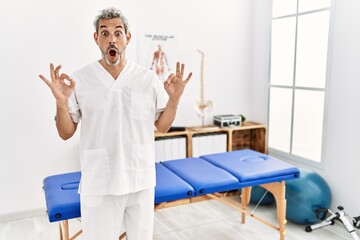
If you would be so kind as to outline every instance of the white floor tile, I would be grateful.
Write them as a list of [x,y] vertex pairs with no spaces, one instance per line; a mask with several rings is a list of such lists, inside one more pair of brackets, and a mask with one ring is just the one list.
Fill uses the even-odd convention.
[[[241,224],[239,212],[215,200],[208,200],[159,210],[155,213],[154,226],[154,240],[217,240],[275,240],[279,239],[279,233],[275,230],[271,228],[251,217],[247,217],[245,224]],[[59,240],[59,223],[49,223],[46,215],[14,221],[0,223],[0,240]],[[352,236],[348,233],[341,223],[338,222],[334,225],[319,229],[309,233],[305,232],[305,226],[294,224],[290,222],[286,226],[286,240],[353,240]],[[276,225],[275,206],[260,206],[256,209],[255,214]],[[81,228],[81,223],[76,219],[70,219],[70,233],[74,234]],[[75,240],[84,240],[81,235]],[[248,209],[252,210],[253,205],[250,205]]]

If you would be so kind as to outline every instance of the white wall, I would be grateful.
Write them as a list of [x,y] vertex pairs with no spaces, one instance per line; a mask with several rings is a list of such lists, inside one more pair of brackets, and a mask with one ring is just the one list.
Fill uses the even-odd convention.
[[360,41],[360,1],[356,0],[337,0],[335,3],[334,30],[332,50],[332,57],[330,77],[330,92],[327,133],[326,144],[327,142],[324,175],[334,192],[334,204],[344,206],[352,216],[358,216],[360,213],[360,204],[359,206],[360,193],[358,184],[359,180],[360,160],[359,154],[360,146],[359,135],[360,137],[360,126],[359,122],[360,116]]
[[252,19],[252,29],[251,40],[252,44],[251,63],[251,80],[252,78],[250,101],[249,103],[251,111],[250,115],[252,120],[263,123],[267,123],[268,113],[268,92],[270,51],[270,40],[272,13],[272,1],[264,0],[257,0],[253,2]]
[[205,54],[204,78],[205,82],[205,98],[212,100],[215,104],[211,115],[206,118],[206,124],[212,123],[212,115],[216,114],[237,113],[249,114],[250,110],[248,105],[250,81],[251,64],[248,60],[251,54],[250,42],[251,22],[250,1],[241,1],[231,0],[222,5],[217,1],[199,1],[185,0],[180,3],[172,1],[156,0],[150,5],[143,8],[138,28],[140,33],[149,32],[171,33],[175,35],[179,44],[179,59],[191,65],[188,69],[192,70],[194,75],[182,99],[174,125],[184,125],[189,126],[200,125],[201,121],[197,116],[193,108],[194,103],[199,100],[200,84],[200,56],[196,49],[201,49]]
[[[133,40],[128,49],[128,59],[137,60],[137,44],[136,37],[143,33],[165,33],[175,34],[179,40],[179,59],[187,63],[187,68],[193,71],[194,75],[182,99],[175,125],[197,125],[201,123],[193,109],[193,103],[198,100],[200,59],[195,49],[200,48],[205,51],[206,63],[205,68],[206,96],[216,104],[213,114],[230,113],[244,113],[249,119],[267,123],[268,92],[269,40],[271,13],[271,3],[267,0],[228,0],[225,5],[214,1],[199,0],[195,1],[185,0],[180,2],[161,0],[147,1],[143,0],[93,1],[73,1],[24,0],[1,2],[0,28],[2,29],[0,51],[2,61],[0,75],[2,83],[0,98],[1,119],[0,123],[0,187],[1,191],[0,206],[0,220],[13,217],[17,214],[44,208],[45,204],[41,188],[43,177],[53,174],[79,170],[77,151],[78,135],[64,143],[57,135],[53,119],[55,111],[54,100],[46,85],[37,77],[39,73],[48,74],[48,62],[62,63],[65,71],[70,73],[100,56],[97,48],[92,39],[92,22],[99,9],[109,6],[115,6],[123,10],[129,19],[133,35]],[[360,147],[359,101],[360,75],[360,0],[334,0],[335,4],[330,81],[329,106],[326,135],[325,164],[323,169],[315,169],[330,183],[334,196],[334,206],[343,205],[352,216],[360,215],[360,206],[356,203],[360,196],[357,185],[358,173],[360,162],[357,151]],[[207,117],[206,122],[211,123],[211,117]]]
[[[214,101],[215,107],[212,114],[243,113],[251,119],[250,112],[251,60],[251,0],[227,0],[226,4],[215,1],[201,0],[193,1],[189,0],[179,1],[156,0],[152,1],[141,0],[95,1],[80,0],[76,1],[66,0],[59,1],[49,0],[17,0],[13,1],[2,1],[0,5],[2,12],[0,16],[1,42],[0,46],[1,64],[0,78],[2,82],[0,101],[1,116],[0,121],[0,139],[1,143],[0,158],[0,220],[12,218],[46,207],[41,187],[43,178],[49,175],[79,170],[78,153],[78,134],[64,143],[57,135],[54,122],[55,104],[48,87],[37,77],[40,73],[48,76],[48,63],[62,64],[65,72],[69,73],[100,57],[97,47],[92,39],[93,30],[92,21],[100,9],[110,6],[115,6],[124,11],[130,21],[133,37],[127,53],[128,58],[136,61],[138,53],[136,37],[143,33],[164,34],[174,34],[179,40],[179,59],[187,64],[187,69],[193,71],[194,75],[183,97],[174,125],[200,125],[200,120],[193,109],[194,102],[199,99],[200,56],[195,50],[199,48],[205,52],[206,62],[205,69],[206,97]],[[210,123],[212,119],[210,115],[205,122]]]
[[[311,168],[323,176],[330,186],[333,194],[333,209],[342,204],[351,216],[358,216],[360,212],[360,204],[359,206],[360,193],[358,184],[359,180],[360,159],[359,155],[360,143],[359,139],[360,133],[360,110],[359,106],[360,98],[360,0],[333,0],[334,12],[333,40],[330,46],[331,59],[329,77],[328,109],[326,123],[325,140],[326,144],[323,169],[297,164],[301,167]],[[251,115],[258,121],[267,123],[267,98],[269,55],[269,33],[271,17],[271,4],[266,0],[256,0],[254,7],[255,13],[253,43],[253,61],[252,110]]]

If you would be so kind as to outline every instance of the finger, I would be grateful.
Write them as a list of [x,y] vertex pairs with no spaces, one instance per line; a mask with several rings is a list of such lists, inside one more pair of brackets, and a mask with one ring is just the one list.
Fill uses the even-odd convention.
[[164,83],[164,89],[168,89],[170,85],[167,81]]
[[50,76],[53,82],[55,79],[54,67],[53,63],[50,63]]
[[75,86],[75,82],[72,78],[65,74],[63,75],[66,75],[65,79],[68,80],[68,83],[66,83],[70,88],[74,88]]
[[69,76],[67,74],[63,73],[57,78],[60,80],[61,80],[61,84],[63,84],[70,85],[67,83],[69,82],[64,80],[68,80]]
[[184,73],[185,64],[181,64],[180,78],[182,80]]
[[171,79],[175,77],[175,76],[172,72],[168,77],[166,81],[164,82],[167,82]]
[[188,83],[192,76],[192,72],[190,72],[187,78],[185,78],[187,79],[183,81],[186,83]]
[[67,79],[67,81],[70,77],[66,74],[64,73],[62,73],[59,78],[62,80]]
[[73,88],[74,88],[76,84],[74,80],[70,77],[68,79],[70,82],[70,87]]
[[171,79],[173,78],[168,78],[164,83],[165,86],[167,86],[171,83]]
[[168,85],[169,87],[169,85],[171,82],[174,77],[175,79],[175,75],[173,74],[171,74],[164,82],[165,89]]
[[59,72],[62,67],[61,65],[60,65],[56,67],[55,72],[55,77],[58,78],[59,78]]
[[176,76],[180,76],[180,64],[178,61],[176,64]]
[[68,83],[64,83],[67,85],[71,87],[72,89],[75,85],[75,82],[71,77],[64,73],[62,73],[60,77],[60,79],[65,80],[65,79],[68,80]]
[[40,79],[41,78],[49,87],[51,83],[51,81],[50,81],[42,75],[39,75]]

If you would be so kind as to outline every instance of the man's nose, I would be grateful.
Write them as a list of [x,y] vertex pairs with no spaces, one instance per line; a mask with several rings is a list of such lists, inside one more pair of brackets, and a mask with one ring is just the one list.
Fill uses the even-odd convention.
[[115,44],[116,43],[116,39],[115,35],[111,34],[109,40],[109,44]]

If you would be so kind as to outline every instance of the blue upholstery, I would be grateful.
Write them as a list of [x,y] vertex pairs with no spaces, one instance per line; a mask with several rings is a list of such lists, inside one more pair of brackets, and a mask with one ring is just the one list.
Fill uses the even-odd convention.
[[227,171],[236,177],[241,184],[241,187],[252,186],[267,183],[298,178],[300,175],[299,169],[290,164],[267,155],[251,150],[239,150],[230,152],[206,155],[200,156],[200,158],[204,159],[214,165]]
[[[241,150],[237,151],[202,156],[199,158],[193,158],[173,160],[155,164],[156,168],[156,178],[157,184],[155,188],[155,204],[176,200],[217,192],[227,191],[249,186],[255,186],[261,184],[287,180],[299,177],[299,170],[294,166],[261,153],[250,150]],[[78,187],[80,179],[80,172],[75,172],[51,176],[44,179],[43,183],[49,219],[50,222],[65,220],[73,218],[80,217],[80,198],[78,192]]]
[[43,186],[45,193],[46,202],[49,220],[51,222],[65,220],[73,218],[80,217],[80,196],[78,193],[78,187],[81,175],[80,172],[76,172],[72,173],[68,173],[46,177],[43,182]]
[[155,199],[155,204],[186,198],[193,197],[194,195],[194,191],[193,187],[176,175],[171,171],[161,164],[156,163],[156,176]]
[[[78,188],[81,174],[78,171],[73,173],[69,173],[50,176],[44,179],[43,184],[44,188],[49,220],[51,222],[64,220],[79,217],[81,216],[80,209],[80,198],[78,192]],[[155,204],[186,198],[193,197],[194,195],[194,189],[187,183],[164,166],[156,162],[156,176],[155,199]]]
[[187,159],[182,159],[163,162],[163,166],[164,165],[187,182],[192,185],[196,192],[196,195],[202,195],[210,193],[232,190],[239,188],[239,181],[233,176],[224,170],[217,167],[202,159],[198,158],[189,158]]

